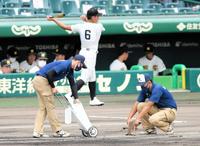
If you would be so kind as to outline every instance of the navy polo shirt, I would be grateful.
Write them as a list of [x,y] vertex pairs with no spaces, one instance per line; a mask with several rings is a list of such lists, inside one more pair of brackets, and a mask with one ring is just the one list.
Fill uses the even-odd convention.
[[55,77],[54,76],[53,81],[56,81],[61,79],[65,77],[65,76],[69,76],[73,77],[74,76],[74,72],[72,68],[71,70],[71,66],[72,60],[66,60],[64,61],[57,61],[50,63],[46,65],[37,72],[35,73],[38,75],[40,75],[46,78],[47,77],[47,73],[52,70],[53,70],[57,73]]
[[153,83],[152,87],[152,91],[150,91],[146,89],[142,89],[142,90],[139,95],[137,101],[139,102],[143,102],[147,99],[152,102],[159,108],[173,108],[177,109],[177,106],[175,101],[171,93],[165,88],[160,85],[156,84]]

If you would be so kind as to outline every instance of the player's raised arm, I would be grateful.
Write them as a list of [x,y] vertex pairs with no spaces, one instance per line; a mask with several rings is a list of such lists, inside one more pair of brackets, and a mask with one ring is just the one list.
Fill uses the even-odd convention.
[[83,15],[81,15],[80,18],[82,21],[87,22],[88,21],[87,16]]
[[58,20],[51,16],[47,16],[47,20],[49,21],[53,21],[54,22],[60,27],[66,30],[70,30],[71,32],[72,28],[71,30],[71,25],[66,25],[62,22],[58,21]]

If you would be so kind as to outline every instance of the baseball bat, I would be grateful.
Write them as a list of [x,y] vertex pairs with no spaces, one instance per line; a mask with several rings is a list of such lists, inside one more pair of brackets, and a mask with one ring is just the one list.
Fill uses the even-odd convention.
[[47,17],[54,18],[61,18],[65,17],[65,14],[63,13],[59,13],[54,15],[50,15]]

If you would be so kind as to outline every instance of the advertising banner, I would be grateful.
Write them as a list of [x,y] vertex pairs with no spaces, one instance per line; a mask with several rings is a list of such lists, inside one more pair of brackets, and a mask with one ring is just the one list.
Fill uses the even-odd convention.
[[[171,33],[194,32],[200,32],[200,18],[197,16],[183,17],[178,15],[175,17],[168,17],[162,16],[158,18],[156,17],[129,17],[131,16],[123,17],[109,17],[102,17],[101,20],[106,30],[103,34],[105,35],[126,34],[140,34],[163,33]],[[35,19],[29,18],[21,19],[17,21],[13,21],[5,20],[4,19],[0,20],[0,31],[1,29],[0,37],[25,37],[58,36],[63,36],[76,35],[69,31],[65,31],[59,27],[54,23],[49,21],[45,18]],[[68,18],[63,18],[59,20],[66,24],[71,25],[78,23],[82,23],[79,17],[74,17],[74,19]]]
[[192,92],[200,92],[200,68],[188,68],[190,69],[186,69],[186,88]]
[[[117,71],[113,72],[109,71],[98,71],[96,75],[97,79],[97,86],[96,91],[97,89],[97,94],[130,94],[137,93],[136,87],[137,83],[137,79],[136,77],[138,73],[147,72],[151,75],[152,75],[152,71]],[[34,77],[34,74],[24,73],[16,74],[18,73],[15,73],[11,74],[1,74],[0,77],[0,97],[9,97],[30,96],[35,96],[35,92],[32,86],[32,82],[31,82]],[[62,93],[66,93],[70,91],[69,83],[68,82],[67,77],[56,82],[55,83],[57,89]],[[86,85],[82,87],[80,91],[79,90],[80,95],[88,94],[90,89]],[[75,73],[75,78],[78,79],[80,75],[80,73]]]

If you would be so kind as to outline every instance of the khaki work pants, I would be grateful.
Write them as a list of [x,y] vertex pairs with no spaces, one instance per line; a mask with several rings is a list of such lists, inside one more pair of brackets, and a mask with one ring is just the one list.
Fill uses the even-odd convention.
[[54,96],[51,89],[52,89],[47,79],[41,76],[35,76],[32,82],[33,83],[33,87],[35,90],[38,98],[39,104],[39,108],[36,117],[35,121],[34,132],[41,133],[43,133],[43,128],[44,122],[46,118],[47,117],[53,132],[57,132],[57,131],[61,130],[61,125],[57,117],[55,110],[55,105]]
[[[143,127],[145,130],[150,129],[154,127],[156,127],[160,129],[165,132],[167,132],[171,123],[175,120],[177,112],[176,109],[168,108],[160,109],[155,106],[153,106],[150,111],[146,114],[144,116],[142,119],[142,123]],[[140,113],[144,107],[145,107],[147,103],[143,102],[140,102],[137,107],[137,111]]]

